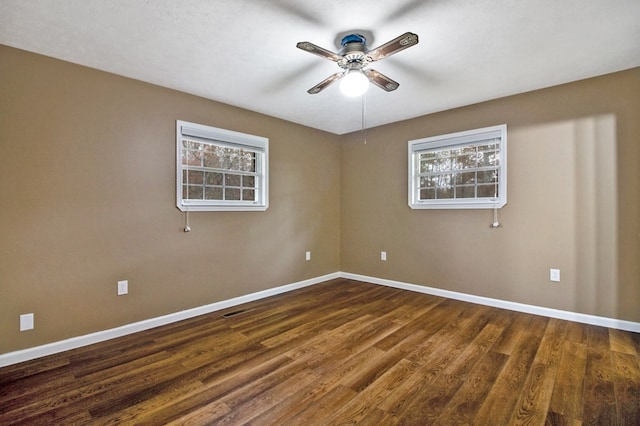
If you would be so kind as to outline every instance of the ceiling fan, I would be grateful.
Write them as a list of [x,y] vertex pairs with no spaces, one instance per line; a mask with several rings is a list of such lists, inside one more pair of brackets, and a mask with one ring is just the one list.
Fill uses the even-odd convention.
[[400,84],[375,70],[366,68],[369,64],[399,52],[418,43],[418,35],[408,32],[374,49],[368,50],[366,39],[362,34],[349,34],[342,38],[340,51],[335,53],[306,41],[297,43],[296,47],[303,50],[330,60],[337,63],[342,70],[330,76],[307,91],[310,94],[317,94],[333,83],[341,79],[341,91],[350,96],[358,96],[366,91],[370,82],[388,92],[396,90]]

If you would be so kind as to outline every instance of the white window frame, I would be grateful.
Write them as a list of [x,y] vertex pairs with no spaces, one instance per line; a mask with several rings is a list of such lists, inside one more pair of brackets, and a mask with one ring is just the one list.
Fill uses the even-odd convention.
[[[182,211],[265,211],[268,207],[268,187],[269,175],[268,170],[269,142],[267,138],[213,127],[184,121],[176,120],[176,193],[177,207]],[[184,138],[206,144],[225,147],[240,148],[256,153],[256,166],[255,199],[250,201],[234,200],[183,199],[183,171],[193,170],[191,166],[182,164],[183,150],[183,143]],[[215,169],[219,172],[234,171],[230,169]]]
[[[493,209],[503,207],[507,202],[507,128],[506,124],[494,126],[408,141],[408,204],[413,209]],[[480,145],[485,141],[493,139],[500,139],[500,151],[499,149],[497,196],[493,197],[471,198],[420,199],[420,171],[419,158],[421,153],[434,152],[468,146]],[[457,173],[452,167],[451,172]]]

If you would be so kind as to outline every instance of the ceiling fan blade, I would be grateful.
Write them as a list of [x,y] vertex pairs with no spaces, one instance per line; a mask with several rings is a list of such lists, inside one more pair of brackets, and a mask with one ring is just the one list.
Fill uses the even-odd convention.
[[376,61],[401,51],[418,43],[418,35],[408,32],[366,53],[372,61]]
[[297,43],[296,47],[300,49],[308,52],[322,57],[330,60],[336,62],[342,59],[342,56],[309,42],[306,41]]
[[306,21],[308,23],[320,26],[325,26],[326,23],[322,21],[317,13],[312,13],[308,10],[309,8],[302,5],[292,4],[290,3],[294,3],[287,0],[271,0],[269,3],[270,5],[275,7],[288,14],[293,18],[300,20]]
[[400,84],[393,80],[388,77],[377,71],[372,69],[369,69],[364,71],[366,75],[372,83],[384,90],[388,92],[396,90]]
[[318,84],[307,91],[310,94],[316,94],[320,92],[333,83],[341,78],[344,74],[343,72],[339,72],[330,76]]

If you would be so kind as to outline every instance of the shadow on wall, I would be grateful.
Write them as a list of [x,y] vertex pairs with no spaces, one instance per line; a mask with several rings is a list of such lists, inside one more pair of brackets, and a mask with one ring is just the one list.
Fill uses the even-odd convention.
[[575,171],[576,221],[575,228],[577,252],[576,267],[576,306],[578,311],[593,312],[597,315],[606,315],[615,317],[618,311],[618,276],[617,272],[618,260],[617,216],[618,218],[616,143],[616,120],[614,115],[602,115],[578,120],[574,122]]
[[[521,284],[517,291],[527,296],[526,301],[535,304],[614,318],[618,317],[618,257],[616,139],[616,117],[610,114],[515,128],[510,131],[509,203],[505,217],[513,220],[502,230],[510,236],[504,240],[507,247],[503,253],[511,264],[512,278]],[[561,269],[561,282],[549,283],[549,278],[538,274],[551,268]],[[531,275],[539,275],[539,279],[534,279]]]

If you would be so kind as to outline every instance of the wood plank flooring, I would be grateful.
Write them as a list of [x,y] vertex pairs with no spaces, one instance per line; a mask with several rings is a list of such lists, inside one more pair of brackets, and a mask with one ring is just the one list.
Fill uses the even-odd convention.
[[[631,333],[482,306],[360,282],[340,279],[87,347],[0,369],[0,424],[38,424],[313,425],[361,424],[366,425],[441,425],[464,424],[489,425],[640,425],[640,334]],[[221,314],[244,311],[224,319]]]

